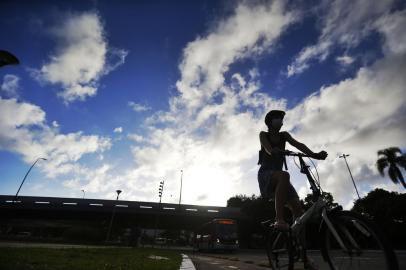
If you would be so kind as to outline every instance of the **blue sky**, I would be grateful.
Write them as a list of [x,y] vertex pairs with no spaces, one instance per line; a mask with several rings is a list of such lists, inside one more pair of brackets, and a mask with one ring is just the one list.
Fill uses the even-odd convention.
[[[402,191],[400,187],[379,176],[374,166],[376,151],[389,146],[398,146],[405,150],[405,62],[406,57],[405,6],[401,1],[381,1],[373,7],[366,1],[302,1],[291,3],[284,1],[111,1],[1,1],[0,8],[9,12],[0,19],[0,28],[4,31],[1,48],[12,52],[19,57],[21,65],[0,68],[0,189],[2,194],[14,194],[27,169],[39,156],[49,159],[36,164],[20,195],[79,197],[86,191],[86,197],[112,199],[116,189],[122,189],[121,199],[157,201],[159,181],[164,179],[166,184],[163,198],[164,202],[177,202],[179,197],[180,171],[184,171],[183,203],[214,205],[225,205],[228,198],[237,194],[259,194],[256,176],[259,131],[265,129],[263,118],[269,109],[283,109],[287,111],[284,129],[315,151],[326,150],[330,158],[318,164],[322,187],[333,194],[340,203],[349,206],[355,197],[343,160],[336,157],[343,152],[351,154],[349,161],[363,194],[376,187]],[[291,160],[290,169],[293,183],[302,197],[309,191]]]

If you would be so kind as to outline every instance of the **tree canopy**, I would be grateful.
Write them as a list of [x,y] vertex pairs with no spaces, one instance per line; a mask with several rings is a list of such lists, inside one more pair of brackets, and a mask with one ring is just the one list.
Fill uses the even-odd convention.
[[378,157],[376,164],[377,168],[380,174],[384,177],[384,168],[388,167],[387,173],[390,179],[396,184],[400,182],[406,189],[406,184],[403,176],[399,168],[402,167],[406,170],[406,155],[401,152],[400,148],[396,147],[390,147],[385,149],[377,151]]

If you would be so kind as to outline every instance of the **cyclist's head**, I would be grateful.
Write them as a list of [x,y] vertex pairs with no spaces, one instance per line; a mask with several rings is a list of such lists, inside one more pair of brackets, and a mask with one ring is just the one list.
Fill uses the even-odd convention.
[[278,110],[270,110],[265,117],[265,124],[269,127],[267,128],[272,129],[276,131],[279,131],[283,124],[283,120],[285,113],[284,111]]

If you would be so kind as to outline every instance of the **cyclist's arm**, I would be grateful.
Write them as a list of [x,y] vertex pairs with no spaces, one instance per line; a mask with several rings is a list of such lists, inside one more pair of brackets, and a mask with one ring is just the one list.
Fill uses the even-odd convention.
[[296,140],[287,132],[285,133],[286,141],[293,146],[302,152],[310,156],[315,156],[315,153],[309,149],[306,145]]
[[261,145],[269,155],[272,155],[272,147],[268,139],[267,134],[266,132],[262,131],[261,131],[259,135],[259,137]]

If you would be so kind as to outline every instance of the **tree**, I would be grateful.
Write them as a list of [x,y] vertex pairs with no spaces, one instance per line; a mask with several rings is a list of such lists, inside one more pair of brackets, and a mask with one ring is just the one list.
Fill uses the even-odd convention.
[[391,148],[384,149],[377,152],[379,158],[376,163],[377,168],[382,177],[384,176],[384,169],[388,166],[388,174],[391,180],[396,184],[401,183],[405,189],[406,188],[406,184],[403,176],[398,166],[402,167],[406,169],[406,155],[402,154],[401,150],[397,147],[389,147]]
[[406,220],[406,213],[404,210],[406,203],[406,193],[403,194],[395,192],[391,192],[381,189],[375,189],[367,194],[366,196],[356,200],[352,209],[354,211],[364,215],[373,220],[376,225],[381,229],[390,240],[390,241],[395,248],[404,249],[406,248],[406,232],[405,228]]
[[0,50],[0,67],[7,65],[10,65],[19,64],[19,61],[16,56],[15,56],[9,52],[2,50]]
[[258,235],[262,235],[263,231],[263,227],[261,226],[261,222],[267,220],[273,220],[275,216],[274,203],[262,198],[261,196],[254,196],[256,195],[249,196],[241,194],[232,197],[228,199],[227,203],[227,207],[238,207],[246,218],[240,220],[238,225],[239,231],[238,230],[240,245],[242,247],[258,247],[264,244],[260,242],[264,240],[262,239],[259,241],[253,236]]
[[227,203],[227,207],[237,207],[241,209],[241,212],[255,220],[259,223],[267,219],[273,219],[275,216],[274,203],[262,198],[261,196],[255,196],[254,194],[250,197],[246,195],[241,194],[235,196],[228,199]]
[[[325,200],[328,207],[333,208],[340,206],[338,203],[334,202],[334,199],[332,194],[328,192],[323,192],[321,195]],[[302,207],[303,207],[305,211],[309,209],[313,203],[313,194],[309,193],[310,194],[307,194],[303,201],[301,199]]]

